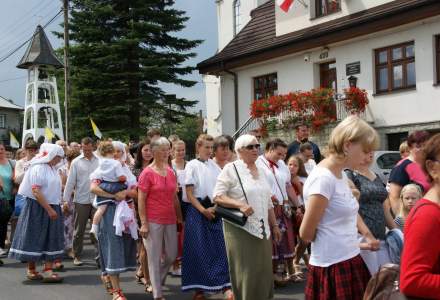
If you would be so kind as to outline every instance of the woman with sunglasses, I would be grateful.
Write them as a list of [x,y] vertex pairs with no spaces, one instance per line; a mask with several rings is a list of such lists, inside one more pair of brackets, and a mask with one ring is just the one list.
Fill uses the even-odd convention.
[[184,231],[184,239],[182,265],[182,291],[195,291],[193,300],[202,300],[206,299],[203,293],[224,292],[226,299],[233,299],[230,280],[221,218],[216,218],[212,199],[214,186],[221,169],[211,158],[213,150],[214,139],[209,135],[203,134],[198,137],[196,144],[197,158],[189,162],[186,167],[185,181],[187,197],[191,204],[187,209]]
[[243,212],[248,218],[245,225],[241,226],[225,221],[224,224],[225,236],[231,279],[235,300],[273,299],[273,279],[271,275],[272,264],[271,262],[272,252],[270,239],[272,230],[275,240],[279,241],[281,235],[277,226],[271,198],[271,188],[267,180],[264,170],[256,164],[260,146],[253,135],[243,135],[236,140],[235,147],[239,159],[226,165],[218,177],[214,192],[216,203],[220,204],[225,207],[236,208]]
[[402,159],[392,170],[389,178],[390,186],[389,195],[392,211],[396,216],[400,210],[400,194],[403,187],[408,184],[413,183],[418,184],[422,189],[423,193],[426,193],[430,187],[427,177],[422,169],[421,161],[423,157],[422,152],[422,148],[425,142],[429,139],[430,135],[427,131],[415,131],[410,134],[407,140],[407,143],[410,150],[410,155],[406,159]]

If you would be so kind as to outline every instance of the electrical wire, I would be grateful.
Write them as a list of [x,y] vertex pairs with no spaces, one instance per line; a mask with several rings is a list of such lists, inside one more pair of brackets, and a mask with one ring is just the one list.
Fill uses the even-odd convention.
[[24,79],[28,77],[26,76],[23,76],[19,77],[13,78],[2,80],[0,80],[0,83],[9,82],[9,81],[13,81],[21,79]]
[[[34,33],[31,37],[22,43],[16,48],[10,52],[5,56],[0,59],[0,63],[4,62],[4,61],[10,57],[24,46],[30,41],[33,39],[36,33]],[[43,26],[41,27],[45,28],[49,25],[58,17],[63,13],[63,11],[62,9],[53,17]]]
[[[13,33],[14,30],[10,32],[9,33],[9,37],[5,39],[0,39],[2,45],[0,48],[0,53],[1,53],[8,49],[12,48],[18,44],[19,44],[21,39],[22,40],[28,36],[28,32],[34,29],[36,25],[34,24],[37,23],[38,24],[40,22],[32,22],[32,24],[25,25],[21,27],[21,25],[17,25],[17,28],[21,29],[21,30],[15,33]],[[55,7],[53,7],[41,17],[41,20],[43,20],[50,16],[59,11],[59,6]],[[48,3],[51,4],[53,3]]]

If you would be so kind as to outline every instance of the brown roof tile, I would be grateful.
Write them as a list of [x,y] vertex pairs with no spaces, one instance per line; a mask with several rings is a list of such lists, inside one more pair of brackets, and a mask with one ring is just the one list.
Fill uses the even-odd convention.
[[397,0],[314,26],[276,37],[275,24],[275,4],[272,0],[256,8],[251,14],[251,19],[248,23],[231,41],[222,51],[210,58],[198,64],[199,72],[204,74],[215,73],[241,66],[301,51],[375,32],[398,26],[440,14],[440,0]]

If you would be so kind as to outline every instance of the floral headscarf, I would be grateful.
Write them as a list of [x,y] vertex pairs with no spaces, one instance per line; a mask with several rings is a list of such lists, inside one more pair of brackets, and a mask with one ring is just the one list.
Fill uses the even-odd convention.
[[123,153],[121,158],[119,159],[121,162],[121,163],[125,164],[126,162],[127,157],[125,144],[119,141],[112,141],[114,148],[119,150]]
[[62,147],[58,145],[54,144],[47,143],[43,143],[40,148],[38,153],[30,162],[31,167],[32,165],[48,163],[53,160],[56,156],[60,156],[62,159],[64,156],[64,151]]

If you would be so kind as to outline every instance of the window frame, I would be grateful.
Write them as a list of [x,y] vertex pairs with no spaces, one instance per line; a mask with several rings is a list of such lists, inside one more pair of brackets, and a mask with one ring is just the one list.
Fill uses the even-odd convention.
[[[258,100],[267,98],[271,96],[279,94],[278,93],[278,79],[277,72],[272,72],[274,73],[270,73],[258,76],[252,78],[253,82],[253,100]],[[257,87],[257,84],[258,80],[263,80],[264,83],[271,82],[271,77],[272,77],[275,76],[276,80],[275,84],[264,85],[263,87]],[[261,93],[262,97],[257,98],[257,93]]]
[[6,114],[0,114],[0,129],[5,129],[6,127]]
[[[332,14],[337,13],[341,11],[341,0],[336,0],[338,4],[338,6],[335,10],[329,11],[328,10],[329,5],[332,0],[315,0],[315,18],[319,18],[327,16]],[[325,1],[325,7],[322,6],[322,1]]]
[[239,27],[241,26],[240,19],[241,15],[240,11],[241,5],[241,0],[234,0],[233,3],[233,32],[235,37],[240,31]]
[[[376,49],[374,49],[375,83],[375,88],[376,94],[383,94],[390,93],[398,91],[411,89],[415,89],[417,84],[415,64],[416,60],[415,57],[415,41],[408,41],[401,43],[392,45]],[[393,71],[395,66],[402,66],[402,83],[400,87],[394,87],[394,75]],[[408,82],[407,65],[413,63],[414,63],[414,76],[415,80],[413,85],[409,85]],[[387,89],[380,89],[380,72],[383,68],[387,70]],[[401,49],[402,58],[393,60],[393,49]],[[413,50],[414,54],[413,56],[408,57],[406,52],[407,46],[413,46]],[[387,54],[387,59],[385,63],[381,63],[379,57],[385,50]]]
[[436,35],[435,36],[435,58],[436,70],[436,74],[435,85],[440,85],[440,34]]

